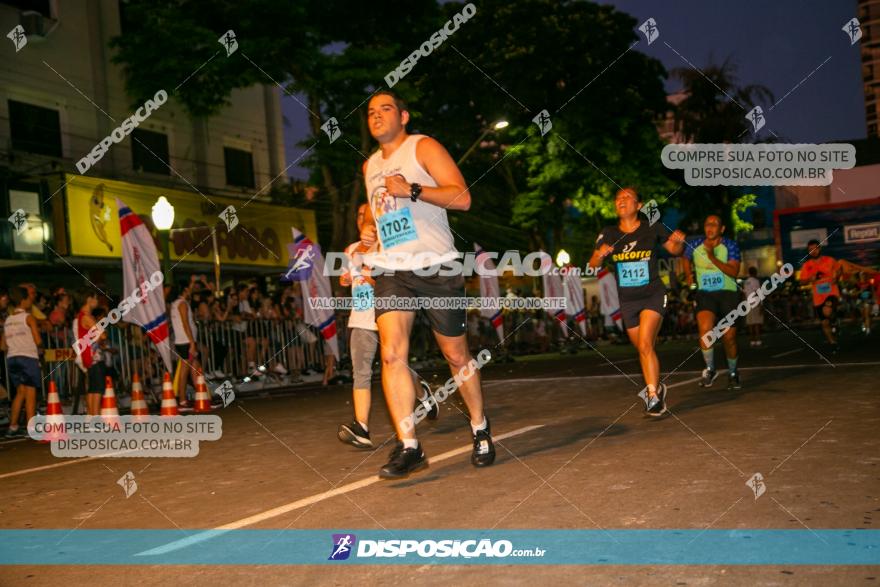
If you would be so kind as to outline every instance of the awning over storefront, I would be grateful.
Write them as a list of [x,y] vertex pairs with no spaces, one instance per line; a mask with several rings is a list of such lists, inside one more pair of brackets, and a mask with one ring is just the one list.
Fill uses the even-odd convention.
[[[213,248],[211,232],[215,228],[221,264],[285,268],[288,263],[287,244],[291,239],[291,226],[296,226],[317,242],[317,230],[314,211],[264,204],[256,200],[238,199],[145,185],[68,174],[66,190],[66,228],[69,254],[76,257],[121,258],[121,241],[116,198],[120,198],[137,214],[150,229],[158,243],[157,231],[152,222],[151,209],[160,196],[165,196],[175,210],[170,257],[175,261],[213,263]],[[229,205],[234,208],[238,223],[230,230],[220,216]]]

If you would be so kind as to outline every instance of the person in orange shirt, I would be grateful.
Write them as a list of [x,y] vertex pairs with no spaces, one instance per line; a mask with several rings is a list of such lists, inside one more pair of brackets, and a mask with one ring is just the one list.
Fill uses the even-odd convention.
[[803,265],[799,277],[800,281],[811,285],[813,301],[817,316],[821,323],[822,329],[827,341],[833,348],[834,353],[838,350],[836,337],[837,331],[837,308],[840,297],[840,293],[837,282],[841,272],[841,267],[838,261],[829,256],[821,255],[821,246],[818,240],[814,239],[808,242],[808,259]]

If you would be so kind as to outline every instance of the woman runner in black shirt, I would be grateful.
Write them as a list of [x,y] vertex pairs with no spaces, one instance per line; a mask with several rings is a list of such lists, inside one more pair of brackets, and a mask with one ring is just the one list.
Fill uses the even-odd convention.
[[660,382],[660,366],[654,347],[657,335],[661,327],[666,305],[665,287],[659,276],[657,259],[661,247],[674,256],[682,255],[685,244],[685,234],[678,230],[671,233],[661,222],[651,225],[645,216],[639,214],[641,203],[637,192],[632,188],[624,188],[617,192],[615,199],[615,207],[619,220],[619,224],[605,227],[598,236],[595,250],[589,262],[591,268],[599,267],[610,254],[614,268],[624,326],[633,345],[637,348],[644,378],[647,386],[646,415],[659,416],[666,412],[666,386]]

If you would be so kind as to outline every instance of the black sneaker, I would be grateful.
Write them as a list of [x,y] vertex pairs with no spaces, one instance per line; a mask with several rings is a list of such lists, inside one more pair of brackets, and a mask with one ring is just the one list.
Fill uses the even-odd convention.
[[665,384],[661,383],[654,397],[650,397],[646,408],[646,415],[653,417],[658,417],[663,415],[667,412],[666,401],[667,389]]
[[478,430],[474,437],[473,451],[471,458],[471,463],[476,467],[484,467],[493,464],[496,455],[492,438],[489,420],[486,417],[486,428],[482,430]]
[[713,383],[714,383],[718,376],[718,372],[715,370],[704,369],[702,372],[702,376],[699,382],[699,386],[705,388],[711,387]]
[[730,372],[728,378],[728,384],[727,388],[730,390],[739,390],[742,388],[739,377],[738,372]]
[[399,479],[407,477],[411,473],[420,470],[428,466],[428,462],[420,444],[415,448],[403,448],[402,441],[399,446],[395,446],[390,455],[389,462],[384,465],[380,470],[379,477],[385,479]]
[[430,384],[424,380],[420,380],[421,387],[424,393],[423,398],[416,400],[425,407],[427,419],[432,420],[436,420],[439,415],[439,405],[437,400],[433,393]]
[[351,445],[357,448],[366,449],[373,449],[373,444],[368,433],[356,420],[349,424],[344,424],[339,426],[338,432],[337,436],[341,442]]
[[26,436],[26,432],[20,427],[15,429],[9,428],[5,434],[5,438],[9,439],[22,437]]

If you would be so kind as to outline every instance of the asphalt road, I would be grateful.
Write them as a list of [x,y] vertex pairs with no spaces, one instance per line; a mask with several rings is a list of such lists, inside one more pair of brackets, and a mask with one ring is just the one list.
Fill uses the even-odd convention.
[[[670,390],[670,416],[660,420],[644,418],[638,392],[642,386],[634,351],[626,346],[606,346],[574,355],[526,357],[511,364],[489,364],[482,373],[487,406],[495,435],[513,434],[497,444],[497,464],[479,471],[469,464],[470,435],[457,394],[443,404],[439,421],[420,424],[419,433],[432,466],[400,482],[372,480],[391,444],[367,453],[343,445],[335,439],[336,426],[350,419],[350,391],[345,388],[304,388],[236,402],[222,411],[223,438],[202,444],[197,458],[64,460],[52,456],[47,445],[27,440],[0,443],[0,530],[46,528],[71,530],[63,541],[76,542],[78,532],[90,529],[209,529],[231,524],[253,529],[602,529],[873,529],[873,515],[880,511],[880,414],[876,398],[880,359],[880,335],[865,339],[852,332],[837,355],[826,354],[818,343],[817,331],[774,333],[762,349],[742,348],[740,362],[743,390],[724,390],[725,375],[708,391],[694,383],[702,366],[694,341],[674,341],[660,347],[662,365]],[[766,585],[877,584],[880,567],[693,565],[438,566],[425,564],[401,566],[146,565],[138,566],[0,566],[0,585],[317,585],[376,584],[414,580],[427,586],[472,582],[520,585],[556,582],[563,584]],[[374,440],[390,440],[392,428],[376,385],[371,430]],[[131,470],[139,490],[127,499],[116,481]],[[757,498],[746,483],[756,473],[762,473],[767,492]],[[438,383],[448,375],[435,371],[428,376]]]

